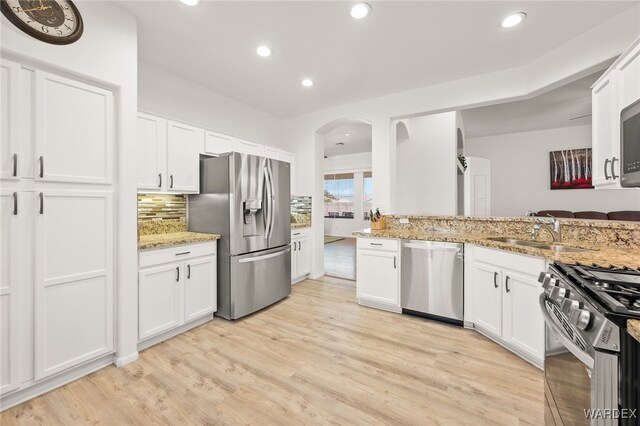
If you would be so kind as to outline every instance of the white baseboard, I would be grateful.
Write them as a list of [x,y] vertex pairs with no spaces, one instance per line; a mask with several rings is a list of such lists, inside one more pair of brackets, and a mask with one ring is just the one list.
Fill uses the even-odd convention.
[[358,298],[357,300],[358,304],[367,307],[383,310],[395,313],[402,313],[402,308],[397,306],[387,304]]
[[4,410],[31,399],[64,385],[76,380],[105,367],[113,363],[113,354],[109,354],[50,378],[44,380],[35,384],[24,384],[25,388],[17,390],[0,398],[0,411]]
[[147,338],[138,342],[138,351],[140,351],[184,332],[188,330],[203,324],[213,319],[213,312],[202,317],[180,326],[151,337]]
[[114,363],[117,367],[121,367],[135,361],[139,358],[139,354],[137,350],[136,352],[133,353],[122,357],[118,357],[114,356]]

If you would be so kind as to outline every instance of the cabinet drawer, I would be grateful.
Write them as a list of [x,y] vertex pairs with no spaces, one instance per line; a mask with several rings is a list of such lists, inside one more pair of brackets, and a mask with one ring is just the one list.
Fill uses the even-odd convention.
[[302,238],[308,236],[310,236],[310,227],[306,227],[308,228],[292,228],[291,231],[291,239],[297,239]]
[[537,276],[541,272],[546,270],[546,264],[544,259],[517,253],[497,249],[493,249],[479,246],[474,246],[474,260],[502,267],[507,267],[512,270],[519,271]]
[[357,243],[357,247],[360,249],[380,250],[389,251],[398,251],[399,246],[399,242],[397,239],[375,238],[358,238]]
[[205,243],[193,244],[153,250],[144,251],[139,254],[139,268],[144,268],[150,266],[162,264],[170,262],[181,261],[192,258],[215,254],[216,252],[217,242],[207,242]]

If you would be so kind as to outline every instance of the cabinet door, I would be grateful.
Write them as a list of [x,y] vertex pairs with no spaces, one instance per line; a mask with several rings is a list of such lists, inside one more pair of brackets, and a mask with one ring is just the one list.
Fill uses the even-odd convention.
[[281,152],[281,156],[280,160],[286,162],[290,163],[290,181],[291,193],[292,195],[296,194],[296,178],[297,180],[296,171],[296,167],[295,154],[283,151]]
[[19,344],[18,334],[20,330],[19,319],[20,271],[19,246],[21,230],[19,221],[20,207],[19,201],[22,194],[16,192],[0,191],[0,231],[2,235],[0,239],[0,394],[8,392],[18,386],[20,369]]
[[261,156],[265,156],[265,149],[264,145],[239,139],[237,139],[236,149],[238,152],[252,155]]
[[281,160],[281,155],[282,151],[278,149],[266,146],[265,147],[265,157],[277,160]]
[[99,356],[113,352],[113,212],[112,193],[105,191],[37,191],[35,227],[35,327],[36,379],[40,379]]
[[186,261],[184,298],[185,314],[185,322],[196,319],[206,314],[213,313],[217,308],[216,297],[217,299],[217,273],[216,256],[206,256],[208,257],[199,258],[192,260]]
[[232,137],[224,135],[211,132],[206,132],[205,137],[204,152],[207,154],[218,155],[226,153],[235,151],[235,141]]
[[620,119],[616,117],[617,99],[615,85],[615,77],[616,71],[614,70],[609,73],[606,79],[602,81],[593,89],[592,96],[592,143],[593,153],[592,166],[593,186],[601,188],[618,186],[612,176],[612,168],[611,163],[614,156],[613,148],[619,145],[620,139],[619,134],[615,131],[620,127],[615,123]]
[[1,81],[0,92],[0,179],[17,179],[19,175],[18,164],[20,147],[19,136],[19,129],[18,125],[19,119],[20,98],[19,94],[20,82],[20,68],[19,64],[3,59],[0,62],[0,77]]
[[503,340],[540,361],[544,361],[544,340],[545,336],[544,329],[544,322],[538,301],[542,288],[536,277],[530,276],[507,270],[503,270],[503,323],[502,334]]
[[297,276],[300,277],[311,273],[311,241],[310,237],[301,237],[297,243]]
[[290,242],[291,250],[291,277],[292,281],[296,280],[299,277],[297,263],[298,265],[298,253],[297,249],[298,245],[298,240],[293,238],[291,244]]
[[143,339],[183,324],[183,293],[184,263],[171,263],[161,266],[142,269],[139,273],[139,340]]
[[35,109],[36,113],[36,134],[35,138],[37,163],[36,178],[46,181],[107,184],[112,183],[114,142],[113,95],[110,91],[40,71],[36,71]]
[[396,252],[391,252],[359,249],[357,257],[357,295],[358,299],[365,299],[369,301],[395,306],[399,306],[399,300],[398,257]]
[[502,274],[500,269],[488,264],[480,262],[474,262],[471,269],[473,275],[471,279],[472,291],[472,305],[473,321],[475,325],[500,338],[502,331],[502,309],[501,290]]
[[169,192],[196,193],[199,191],[199,153],[203,147],[204,130],[180,123],[169,121],[167,127],[167,151],[168,187]]
[[167,184],[167,177],[164,170],[167,144],[166,137],[166,120],[151,115],[139,113],[137,121],[137,184],[138,190],[155,191],[161,191],[166,190]]
[[619,116],[620,111],[640,99],[640,44],[638,44],[632,51],[627,54],[617,67],[618,71],[618,79],[619,107],[615,114]]

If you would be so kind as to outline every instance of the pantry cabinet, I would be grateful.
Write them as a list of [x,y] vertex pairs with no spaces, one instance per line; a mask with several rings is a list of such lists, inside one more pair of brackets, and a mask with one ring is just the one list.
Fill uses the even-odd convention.
[[308,276],[311,272],[311,243],[310,228],[294,228],[291,232],[291,276],[292,282],[297,282]]
[[356,296],[359,304],[387,310],[394,312],[401,312],[400,301],[400,275],[399,271],[400,261],[399,240],[391,239],[367,238],[357,238],[357,267]]
[[538,300],[543,290],[537,279],[539,273],[546,270],[546,264],[543,259],[472,245],[465,245],[465,323],[472,323],[475,329],[491,338],[542,369],[544,361],[545,341],[545,326]]
[[166,333],[167,338],[171,332],[196,320],[212,315],[217,309],[217,254],[215,241],[190,245],[183,245],[169,248],[143,251],[139,253],[139,324],[138,337],[143,344],[147,339]]
[[19,136],[19,129],[20,85],[20,65],[14,62],[4,59],[0,63],[0,93],[2,93],[0,100],[0,179],[19,179],[19,168],[20,145]]
[[620,154],[621,142],[620,116],[622,110],[640,99],[640,38],[638,38],[626,49],[614,63],[596,82],[592,87],[592,136],[593,158],[593,185],[599,189],[620,189],[621,158]]

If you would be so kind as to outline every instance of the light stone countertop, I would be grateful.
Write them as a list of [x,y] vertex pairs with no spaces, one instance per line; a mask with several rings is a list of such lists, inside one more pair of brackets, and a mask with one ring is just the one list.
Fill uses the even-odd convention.
[[570,264],[578,262],[586,264],[595,263],[604,266],[628,267],[635,269],[640,267],[640,250],[609,246],[589,245],[583,243],[565,242],[561,244],[590,250],[583,252],[555,252],[543,249],[495,241],[488,239],[494,237],[504,237],[504,235],[476,234],[464,232],[432,232],[417,230],[406,230],[392,229],[376,230],[366,229],[352,233],[356,237],[373,237],[451,242],[472,244],[514,252],[527,255],[545,258],[549,263],[557,261]]
[[630,335],[639,342],[640,342],[640,320],[628,320],[627,323],[627,329]]
[[291,228],[294,229],[311,227],[311,223],[291,223]]
[[138,250],[142,250],[158,248],[162,248],[180,245],[218,240],[222,235],[216,234],[189,232],[174,232],[172,233],[168,233],[144,235],[140,235],[138,242]]

